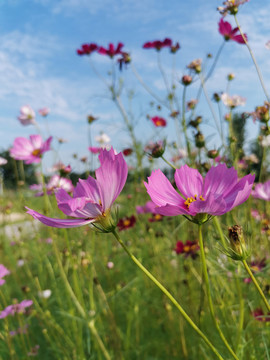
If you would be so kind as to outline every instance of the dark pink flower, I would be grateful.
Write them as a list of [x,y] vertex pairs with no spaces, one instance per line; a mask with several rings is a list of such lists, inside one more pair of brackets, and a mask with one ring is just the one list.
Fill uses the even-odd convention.
[[98,50],[98,45],[94,44],[95,43],[91,43],[89,44],[83,44],[81,47],[81,49],[78,49],[77,52],[78,55],[89,55],[93,52]]
[[25,308],[30,306],[34,303],[33,302],[32,300],[23,300],[22,302],[17,304],[13,304],[8,306],[3,310],[2,311],[0,315],[0,319],[2,319],[8,316],[9,315],[15,315],[15,313],[23,313],[25,312]]
[[238,179],[237,172],[234,168],[228,168],[224,163],[210,169],[204,179],[197,169],[193,169],[186,165],[175,171],[175,182],[178,189],[182,196],[176,191],[170,182],[160,170],[153,171],[150,177],[148,177],[148,183],[144,183],[149,194],[153,202],[157,205],[156,212],[160,214],[169,216],[184,215],[194,222],[202,223],[214,216],[223,214],[246,201],[251,192],[255,175],[245,175],[242,179]]
[[19,137],[15,139],[13,146],[10,150],[10,155],[17,160],[24,160],[26,164],[39,163],[44,152],[50,150],[50,144],[52,140],[52,137],[49,137],[44,143],[40,135],[30,135],[30,140],[26,139],[28,138]]
[[[236,28],[232,28],[231,24],[228,22],[223,20],[223,18],[221,18],[218,25],[219,25],[219,33],[225,37],[223,38],[227,41],[230,40],[236,41],[236,42],[241,44],[245,44],[245,40],[243,38],[241,34],[236,34],[240,31],[239,30],[236,26]],[[247,42],[247,36],[248,35],[244,34],[246,40]]]
[[199,250],[199,246],[197,241],[193,241],[187,240],[185,244],[181,241],[177,241],[176,246],[174,250],[175,251],[177,255],[182,254],[184,254],[186,257],[191,256],[193,259],[196,258],[198,250]]
[[266,315],[264,315],[264,313],[262,309],[260,308],[256,308],[258,309],[255,309],[252,313],[253,316],[256,320],[264,322],[269,322],[270,320],[270,313],[269,313]]
[[107,49],[103,47],[99,47],[98,52],[98,53],[103,55],[107,55],[112,58],[116,55],[121,55],[123,53],[121,49],[123,48],[124,44],[122,43],[118,43],[117,47],[115,49],[114,44],[110,43],[109,44],[108,49]]
[[165,127],[167,124],[166,120],[163,118],[158,116],[154,116],[156,117],[151,118],[152,123],[157,127]]
[[165,38],[163,41],[157,40],[150,42],[146,42],[143,46],[144,49],[148,49],[153,48],[159,51],[163,48],[166,47],[171,47],[172,45],[172,40],[168,38]]
[[133,215],[129,217],[127,217],[127,216],[123,218],[119,219],[119,221],[117,225],[119,231],[122,231],[135,226],[136,221],[136,217]]
[[4,284],[5,283],[5,279],[4,281],[3,277],[10,274],[10,272],[4,265],[0,264],[0,286]]
[[56,198],[59,209],[66,215],[75,219],[56,219],[47,217],[33,210],[26,207],[28,213],[45,225],[60,228],[68,228],[80,226],[95,222],[107,227],[112,226],[110,212],[111,206],[122,190],[126,182],[128,170],[127,165],[121,153],[115,154],[112,147],[110,151],[102,150],[99,156],[101,165],[96,171],[96,179],[90,176],[85,180],[79,179],[73,193],[73,198],[63,189],[58,190],[56,194]]
[[101,152],[102,148],[100,147],[88,147],[88,150],[93,154],[99,154]]

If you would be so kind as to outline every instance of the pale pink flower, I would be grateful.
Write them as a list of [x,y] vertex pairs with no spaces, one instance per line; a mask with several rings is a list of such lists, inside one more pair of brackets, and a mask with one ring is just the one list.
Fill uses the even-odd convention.
[[264,183],[259,183],[255,185],[255,189],[252,191],[252,195],[254,198],[258,198],[266,201],[270,201],[270,180],[269,180]]
[[63,228],[77,227],[91,223],[97,223],[110,231],[113,225],[111,221],[110,211],[113,203],[124,187],[127,177],[128,170],[127,165],[121,153],[116,155],[112,147],[110,151],[102,150],[99,156],[101,165],[96,171],[96,179],[90,176],[85,180],[79,179],[73,193],[73,198],[63,189],[58,190],[55,196],[60,210],[64,212],[65,215],[73,217],[75,219],[56,219],[47,217],[33,210],[26,207],[28,213],[46,225],[54,227]]
[[[73,192],[74,187],[71,181],[71,180],[56,174],[51,177],[48,183],[45,187],[47,191],[47,194],[50,195],[60,189],[64,189],[66,191],[70,193]],[[31,190],[38,191],[35,195],[36,196],[42,196],[44,195],[43,188],[42,184],[34,184],[29,187]]]
[[10,274],[10,272],[4,265],[0,264],[0,286],[4,284],[5,282],[6,281],[2,278],[4,277],[5,277],[5,276]]
[[41,116],[45,117],[50,113],[50,109],[47,107],[45,107],[38,110],[38,111]]
[[13,146],[10,150],[10,155],[17,160],[24,160],[26,164],[39,163],[44,152],[50,150],[50,144],[52,140],[52,137],[49,137],[44,143],[40,135],[30,135],[30,140],[26,139],[28,138],[19,137],[15,139]]
[[224,92],[221,96],[221,98],[223,102],[227,107],[234,108],[238,106],[244,106],[246,102],[246,99],[238,95],[234,95],[230,96],[229,94],[225,93]]
[[0,166],[7,164],[8,161],[4,158],[2,157],[0,157]]
[[143,206],[136,206],[136,210],[137,214],[150,213],[155,214],[155,210],[157,206],[153,201],[149,201]]
[[21,107],[20,112],[20,116],[19,114],[18,119],[22,125],[36,124],[35,123],[35,113],[33,109],[28,105],[24,105],[26,106]]

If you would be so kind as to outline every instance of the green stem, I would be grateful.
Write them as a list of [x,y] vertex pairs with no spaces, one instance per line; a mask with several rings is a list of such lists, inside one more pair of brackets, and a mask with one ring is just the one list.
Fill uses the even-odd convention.
[[219,221],[217,217],[214,217],[213,219],[214,225],[218,233],[219,233],[220,239],[224,248],[226,248],[226,243],[223,232],[222,233],[222,229]]
[[240,33],[241,34],[244,41],[249,51],[251,57],[255,66],[260,82],[266,97],[268,102],[270,102],[270,98],[267,91],[264,83],[263,78],[257,63],[252,51],[251,47],[250,47],[248,42],[242,31],[242,30],[238,22],[236,15],[234,15],[235,21]]
[[112,232],[118,242],[122,247],[124,250],[132,260],[144,273],[168,298],[174,305],[179,311],[181,314],[190,325],[204,341],[214,353],[217,357],[219,359],[223,359],[222,357],[205,335],[197,326],[187,314],[181,306],[177,301],[163,285],[153,276],[127,248],[118,235],[114,229]]
[[243,331],[244,317],[244,300],[243,298],[241,286],[239,278],[240,278],[240,273],[241,271],[240,264],[238,264],[238,273],[235,277],[237,289],[239,302],[239,319],[237,332],[237,336],[235,346],[237,352],[237,350],[241,339],[242,329]]
[[265,158],[266,152],[266,148],[264,145],[262,148],[262,154],[260,167],[259,176],[258,182],[260,183],[262,178],[263,170],[263,165]]
[[253,282],[258,291],[264,302],[269,312],[270,312],[270,306],[261,288],[253,274],[248,265],[246,261],[247,260],[242,260],[243,264],[246,270]]
[[203,274],[204,274],[204,279],[206,287],[206,292],[208,299],[209,307],[212,318],[215,326],[220,336],[220,337],[228,350],[231,354],[235,360],[239,360],[237,356],[234,352],[229,344],[226,339],[219,325],[215,315],[213,303],[211,294],[210,287],[209,279],[207,269],[206,260],[203,241],[202,234],[202,225],[199,225],[199,231],[198,229],[199,235],[199,241],[201,258]]
[[161,157],[163,160],[165,162],[171,167],[175,170],[176,170],[176,167],[163,157],[163,154]]

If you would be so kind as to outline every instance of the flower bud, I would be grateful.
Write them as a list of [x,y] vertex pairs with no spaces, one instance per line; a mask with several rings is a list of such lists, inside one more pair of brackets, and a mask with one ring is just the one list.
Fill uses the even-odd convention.
[[219,155],[219,154],[218,150],[209,150],[207,154],[209,158],[214,159]]
[[235,260],[244,260],[249,256],[244,239],[242,226],[238,225],[234,225],[234,226],[228,228],[228,232],[230,243],[230,247],[228,255],[234,259]]
[[227,79],[228,81],[232,81],[235,77],[236,76],[232,73],[230,73],[229,75],[228,73]]
[[205,145],[205,139],[203,134],[199,131],[195,136],[195,142],[197,147],[200,148],[204,147]]
[[185,75],[181,78],[183,79],[181,80],[183,85],[187,86],[191,84],[192,82],[192,77],[189,75]]

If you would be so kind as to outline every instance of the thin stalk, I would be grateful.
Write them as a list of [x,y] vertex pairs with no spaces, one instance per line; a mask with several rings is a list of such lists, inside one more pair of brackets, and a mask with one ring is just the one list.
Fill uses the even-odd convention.
[[190,325],[204,341],[209,347],[217,357],[219,359],[223,359],[222,357],[213,345],[206,336],[197,326],[188,315],[177,301],[163,285],[153,276],[127,248],[118,235],[114,229],[112,233],[118,242],[131,259],[143,272],[167,297],[174,305],[179,311],[181,314]]
[[263,165],[265,158],[266,152],[266,148],[264,145],[262,148],[262,154],[260,167],[259,176],[258,182],[260,183],[261,181],[262,176],[263,172]]
[[199,231],[198,229],[200,251],[201,257],[202,268],[204,276],[204,279],[206,287],[206,292],[208,299],[209,307],[213,322],[224,344],[228,350],[235,360],[239,360],[237,356],[227,341],[222,331],[216,318],[212,299],[209,280],[207,269],[206,259],[205,254],[203,241],[202,234],[202,225],[199,225]]
[[168,94],[170,93],[170,89],[166,75],[161,63],[160,54],[160,52],[157,52],[157,61],[160,72],[163,78],[164,83],[166,87]]
[[241,34],[244,41],[249,51],[251,57],[255,66],[260,82],[266,97],[268,102],[270,102],[270,98],[265,86],[262,75],[259,68],[255,58],[252,51],[251,47],[250,47],[248,42],[242,31],[242,30],[238,22],[236,15],[234,15],[235,21],[240,33]]
[[207,102],[213,117],[213,118],[215,122],[216,128],[220,136],[220,137],[222,141],[222,136],[221,131],[218,124],[218,120],[214,109],[212,104],[207,93],[205,86],[205,79],[204,81],[203,77],[201,73],[199,75],[203,91]]
[[218,218],[216,217],[214,217],[213,220],[214,225],[220,237],[220,239],[224,248],[226,248],[226,243],[222,229]]
[[184,86],[182,98],[182,126],[185,138],[186,144],[189,160],[191,160],[191,155],[190,144],[188,139],[187,130],[186,120],[185,116],[186,102],[186,86]]
[[171,167],[175,170],[176,170],[176,167],[167,160],[165,159],[163,155],[161,157],[163,160],[165,162]]
[[[87,315],[85,311],[78,300],[68,280],[61,261],[55,241],[53,241],[53,247],[54,251],[57,261],[62,279],[65,285],[66,289],[76,308],[83,318],[86,319]],[[111,358],[104,345],[95,327],[93,320],[91,320],[88,324],[88,325],[98,344],[106,360],[111,360]]]
[[253,274],[248,265],[246,261],[247,260],[243,260],[242,262],[246,270],[253,282],[255,286],[263,300],[269,312],[270,312],[270,306],[261,288]]
[[240,264],[238,264],[238,272],[237,276],[235,276],[237,290],[239,301],[239,320],[238,324],[236,341],[235,345],[236,351],[237,351],[241,338],[244,322],[244,301],[241,286],[239,278],[240,278],[240,270],[241,272]]

